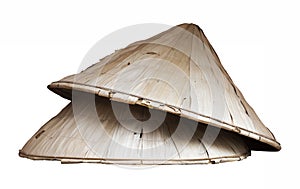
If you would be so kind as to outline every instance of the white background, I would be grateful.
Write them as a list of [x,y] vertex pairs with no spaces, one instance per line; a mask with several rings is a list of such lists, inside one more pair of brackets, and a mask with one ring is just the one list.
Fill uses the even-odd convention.
[[[146,1],[85,1],[80,3],[73,1],[13,1],[0,1],[0,27],[1,99],[1,135],[0,139],[1,167],[0,188],[56,188],[109,188],[113,187],[128,188],[201,188],[208,187],[217,188],[245,188],[282,187],[299,185],[297,181],[299,141],[299,72],[299,52],[300,46],[299,7],[296,0],[274,1],[193,1],[185,0],[180,2],[156,0]],[[18,151],[33,134],[47,121],[61,110],[68,102],[45,88],[49,83],[76,72],[83,57],[96,41],[116,30],[129,25],[149,22],[175,25],[186,22],[198,24],[203,30],[217,52],[224,67],[262,120],[271,130],[282,145],[281,152],[253,152],[251,156],[244,161],[214,165],[170,166],[162,166],[150,169],[136,170],[121,168],[113,165],[87,164],[62,165],[58,162],[46,161],[33,161],[18,157]]]

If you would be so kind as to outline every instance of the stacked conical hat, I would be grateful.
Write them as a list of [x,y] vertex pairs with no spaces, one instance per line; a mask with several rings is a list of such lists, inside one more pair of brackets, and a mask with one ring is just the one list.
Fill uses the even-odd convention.
[[42,127],[27,143],[20,152],[21,156],[33,159],[44,159],[59,160],[63,162],[90,162],[132,164],[182,164],[223,162],[243,159],[249,155],[251,150],[258,150],[275,151],[280,150],[280,145],[270,131],[260,120],[222,66],[218,57],[202,31],[196,24],[181,24],[146,40],[136,42],[102,59],[97,63],[77,74],[66,77],[56,82],[51,83],[48,88],[59,95],[72,101],[61,112]]

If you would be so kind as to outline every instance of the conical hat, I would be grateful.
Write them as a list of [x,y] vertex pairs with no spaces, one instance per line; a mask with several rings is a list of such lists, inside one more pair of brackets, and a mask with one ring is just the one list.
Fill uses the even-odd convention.
[[221,64],[219,59],[215,52],[202,31],[197,25],[191,24],[182,24],[166,31],[146,40],[136,42],[102,59],[97,63],[77,74],[66,77],[49,85],[48,88],[58,94],[68,99],[72,99],[72,92],[73,90],[86,92],[109,98],[114,101],[124,102],[130,104],[135,104],[161,110],[193,120],[237,133],[245,137],[248,145],[255,150],[280,150],[280,145],[276,140],[274,136],[269,130],[260,120],[254,111],[246,101],[240,91],[235,85]]
[[[64,163],[93,162],[100,163],[135,164],[184,164],[207,163],[215,163],[240,160],[250,155],[250,150],[239,135],[228,131],[221,131],[217,137],[211,145],[207,145],[203,140],[207,126],[181,117],[181,124],[178,124],[179,116],[157,110],[152,110],[151,115],[159,114],[158,117],[166,118],[161,123],[157,124],[158,119],[153,119],[149,122],[145,121],[144,125],[135,120],[143,120],[149,108],[133,105],[131,107],[131,112],[137,119],[132,119],[127,115],[116,117],[111,102],[106,98],[100,97],[96,97],[96,104],[87,103],[85,98],[75,104],[71,103],[64,108],[61,112],[42,127],[26,144],[19,153],[21,157],[26,157],[31,159],[46,160],[58,160]],[[129,106],[123,103],[116,102],[115,106],[120,110],[126,109]],[[194,134],[187,138],[189,132]],[[166,114],[165,116],[160,116],[160,114]],[[155,129],[150,127],[156,125]],[[131,128],[126,128],[127,124]],[[194,127],[195,131],[190,130]]]

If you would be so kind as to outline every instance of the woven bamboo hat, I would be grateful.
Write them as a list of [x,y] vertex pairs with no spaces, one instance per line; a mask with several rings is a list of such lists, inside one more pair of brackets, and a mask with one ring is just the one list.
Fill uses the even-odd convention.
[[[203,139],[205,134],[208,140],[213,137],[213,133],[204,133],[211,128],[207,125],[199,123],[171,114],[161,115],[165,113],[158,110],[152,110],[151,115],[155,118],[149,121],[142,122],[148,112],[148,108],[136,105],[130,106],[130,111],[134,118],[126,111],[127,105],[123,103],[118,103],[112,104],[108,99],[101,97],[96,97],[95,107],[92,103],[86,103],[86,98],[83,98],[75,104],[76,108],[79,112],[74,113],[74,104],[71,103],[64,108],[61,112],[42,127],[27,143],[20,152],[20,156],[36,160],[58,160],[64,163],[93,162],[96,163],[108,163],[132,165],[180,164],[215,163],[241,160],[250,155],[250,150],[239,135],[226,131],[220,131],[212,144]],[[116,107],[126,114],[117,115],[112,106]],[[93,115],[96,108],[97,116]],[[163,120],[159,121],[160,118],[164,118]]]
[[234,84],[230,77],[221,64],[220,60],[202,31],[197,25],[191,24],[182,24],[146,40],[136,42],[104,58],[95,64],[80,73],[66,77],[49,85],[48,88],[63,97],[68,99],[72,99],[72,90],[76,90],[90,93],[109,98],[112,100],[132,104],[136,104],[169,112],[189,119],[208,124],[243,135],[252,149],[267,150],[280,150],[280,145],[267,127],[263,124],[254,111],[246,101],[239,89]]
[[35,159],[42,159],[59,160],[63,162],[90,162],[132,164],[183,164],[223,162],[243,159],[249,155],[251,150],[277,151],[281,148],[274,136],[263,124],[233,82],[221,64],[215,52],[200,28],[193,24],[181,24],[146,40],[136,42],[102,59],[97,63],[77,74],[66,77],[56,82],[51,83],[48,88],[59,95],[73,101],[61,111],[61,112],[42,127],[26,144],[20,151],[20,156]]

